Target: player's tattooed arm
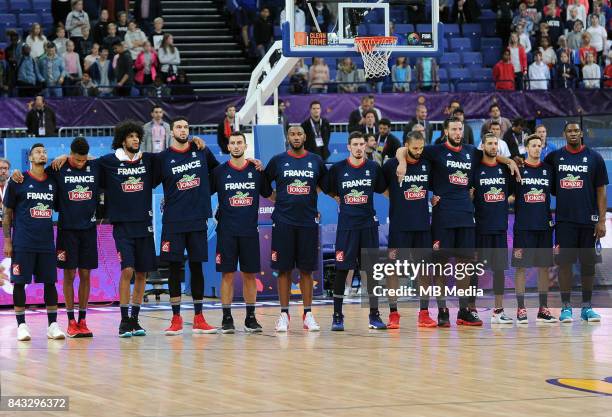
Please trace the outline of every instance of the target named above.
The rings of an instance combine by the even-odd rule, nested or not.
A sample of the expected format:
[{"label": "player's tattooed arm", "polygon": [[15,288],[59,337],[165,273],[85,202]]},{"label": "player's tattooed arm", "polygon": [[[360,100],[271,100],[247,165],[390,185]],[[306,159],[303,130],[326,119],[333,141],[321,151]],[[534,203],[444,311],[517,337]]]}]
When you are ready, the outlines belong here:
[{"label": "player's tattooed arm", "polygon": [[605,224],[606,220],[607,202],[607,198],[606,185],[598,187],[596,192],[597,196],[597,203],[599,215],[599,219],[595,227],[595,231],[594,233],[596,238],[603,238],[606,234],[606,226]]},{"label": "player's tattooed arm", "polygon": [[12,248],[11,231],[13,219],[13,209],[4,206],[3,211],[3,217],[2,221],[4,238],[4,257],[12,257]]},{"label": "player's tattooed arm", "polygon": [[521,181],[521,177],[519,168],[517,164],[514,160],[498,155],[496,158],[497,162],[501,163],[502,164],[507,165],[510,171],[511,175],[515,177],[517,181]]},{"label": "player's tattooed arm", "polygon": [[204,140],[196,136],[195,136],[190,140],[197,146],[195,147],[199,150],[203,150],[206,146],[206,144]]},{"label": "player's tattooed arm", "polygon": [[263,163],[259,160],[254,158],[246,158],[246,160],[254,164],[256,170],[260,172],[262,172],[264,171],[264,167]]},{"label": "player's tattooed arm", "polygon": [[22,172],[18,169],[15,169],[13,172],[12,176],[11,174],[11,180],[16,183],[21,183],[24,181],[24,177]]},{"label": "player's tattooed arm", "polygon": [[406,148],[404,147],[400,147],[396,152],[396,157],[398,161],[398,166],[396,170],[397,179],[400,184],[402,183],[407,169],[406,156]]}]

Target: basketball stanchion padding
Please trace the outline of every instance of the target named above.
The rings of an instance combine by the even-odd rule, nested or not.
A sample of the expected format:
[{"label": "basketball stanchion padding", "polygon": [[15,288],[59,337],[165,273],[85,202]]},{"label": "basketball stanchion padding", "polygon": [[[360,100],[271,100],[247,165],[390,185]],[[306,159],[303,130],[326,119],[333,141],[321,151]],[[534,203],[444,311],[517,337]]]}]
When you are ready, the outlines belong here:
[{"label": "basketball stanchion padding", "polygon": [[366,78],[375,78],[387,76],[390,72],[388,65],[388,61],[391,54],[391,47],[395,46],[397,42],[397,37],[391,36],[372,36],[370,37],[359,37],[355,38],[355,44],[357,49],[361,54],[363,59]]}]

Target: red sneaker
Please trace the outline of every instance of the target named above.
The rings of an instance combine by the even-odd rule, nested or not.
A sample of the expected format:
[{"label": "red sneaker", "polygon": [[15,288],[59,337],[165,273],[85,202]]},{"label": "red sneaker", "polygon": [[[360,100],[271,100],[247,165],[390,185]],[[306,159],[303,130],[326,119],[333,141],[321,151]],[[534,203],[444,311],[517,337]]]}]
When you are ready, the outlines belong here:
[{"label": "red sneaker", "polygon": [[76,321],[77,320],[71,319],[73,320],[69,320],[67,331],[66,333],[68,337],[72,338],[76,338],[83,337],[81,333],[80,328]]},{"label": "red sneaker", "polygon": [[85,319],[81,319],[78,323],[78,326],[80,330],[82,337],[93,337],[93,334],[90,329],[88,329]]},{"label": "red sneaker", "polygon": [[428,310],[420,310],[418,316],[418,327],[425,327],[430,328],[437,327],[438,323],[430,317],[429,312]]},{"label": "red sneaker", "polygon": [[172,318],[170,326],[166,329],[165,330],[165,335],[169,336],[173,336],[182,334],[183,330],[183,320],[181,316],[177,314],[178,315],[173,315]]},{"label": "red sneaker", "polygon": [[391,312],[389,315],[389,321],[387,325],[387,329],[399,329],[400,327],[400,316],[399,312],[395,311],[396,312]]},{"label": "red sneaker", "polygon": [[209,325],[206,321],[202,313],[194,315],[193,326],[193,333],[202,334],[213,334],[217,333],[217,328]]}]

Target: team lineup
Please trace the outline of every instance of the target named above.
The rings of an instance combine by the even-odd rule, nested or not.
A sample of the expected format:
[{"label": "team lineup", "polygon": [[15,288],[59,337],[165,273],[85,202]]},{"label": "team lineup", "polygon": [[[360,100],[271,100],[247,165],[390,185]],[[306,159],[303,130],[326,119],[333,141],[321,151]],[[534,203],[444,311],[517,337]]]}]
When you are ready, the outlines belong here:
[{"label": "team lineup", "polygon": [[[537,268],[539,303],[537,322],[572,322],[572,265],[579,261],[582,293],[580,318],[593,323],[601,319],[591,306],[595,266],[600,261],[595,246],[605,234],[607,173],[602,156],[584,145],[581,125],[569,121],[564,127],[566,146],[550,153],[541,162],[542,140],[535,134],[525,139],[525,159],[519,163],[498,154],[498,136],[488,133],[482,138],[482,150],[463,143],[463,121],[454,117],[448,120],[448,141],[438,145],[427,145],[421,132],[409,132],[395,156],[381,165],[367,158],[365,134],[352,131],[346,140],[350,157],[327,168],[321,157],[304,149],[306,137],[302,127],[292,125],[287,132],[288,151],[274,156],[265,167],[257,160],[245,158],[247,143],[245,135],[237,130],[229,137],[230,160],[221,165],[200,138],[190,138],[187,118],[178,116],[171,122],[172,146],[157,154],[140,151],[144,131],[140,122],[128,120],[116,125],[111,153],[95,160],[90,157],[87,139],[78,136],[71,144],[70,154],[58,157],[49,165],[44,143],[33,144],[29,153],[30,168],[26,173],[14,172],[5,194],[3,225],[5,256],[10,257],[18,341],[29,341],[32,336],[25,319],[26,285],[34,282],[43,284],[48,320],[47,338],[93,337],[86,320],[91,270],[98,267],[96,220],[100,194],[104,195],[104,216],[111,224],[121,270],[119,289],[121,318],[118,328],[119,337],[146,336],[138,318],[148,272],[158,269],[152,222],[152,192],[159,185],[163,187],[162,226],[159,260],[169,264],[168,284],[173,317],[165,335],[181,335],[184,327],[181,311],[181,276],[187,252],[194,309],[192,333],[235,333],[232,311],[234,273],[240,270],[246,307],[244,331],[262,332],[256,316],[257,276],[261,269],[258,217],[260,196],[274,201],[270,266],[278,272],[278,292],[281,310],[274,330],[286,333],[290,326],[289,306],[292,270],[297,269],[303,304],[302,325],[307,332],[321,330],[312,312],[313,272],[318,269],[319,233],[318,193],[332,196],[339,204],[335,249],[332,331],[344,331],[343,301],[347,276],[354,270],[370,271],[379,260],[379,224],[374,206],[374,193],[383,194],[389,199],[389,233],[385,261],[393,262],[406,252],[411,262],[456,265],[486,265],[493,275],[494,307],[491,324],[529,323],[525,301],[526,270]],[[222,327],[209,325],[202,312],[205,285],[201,262],[208,262],[207,220],[212,217],[211,195],[218,195],[216,269],[221,275]],[[451,321],[445,293],[435,294],[423,288],[445,287],[446,275],[435,269],[433,273],[417,273],[419,305],[418,327],[450,327]],[[460,326],[483,326],[476,307],[479,274],[473,270],[462,278],[454,275],[459,307],[455,323]],[[366,273],[370,329],[400,329],[397,296],[388,296],[389,316],[386,322],[380,317],[377,281]],[[557,264],[562,307],[558,319],[548,309],[549,268]],[[515,267],[515,291],[518,308],[514,319],[504,311],[505,271]],[[66,333],[57,325],[57,267],[64,270],[63,290],[68,320]],[[515,215],[510,261],[507,255],[508,211],[513,203]],[[400,289],[397,274],[389,274],[384,284],[388,290]],[[436,297],[437,319],[431,318],[429,308],[431,295]],[[74,279],[78,273],[78,318],[75,314]],[[58,212],[57,234],[54,239],[52,212]],[[554,217],[551,208],[551,195],[557,197]]]}]

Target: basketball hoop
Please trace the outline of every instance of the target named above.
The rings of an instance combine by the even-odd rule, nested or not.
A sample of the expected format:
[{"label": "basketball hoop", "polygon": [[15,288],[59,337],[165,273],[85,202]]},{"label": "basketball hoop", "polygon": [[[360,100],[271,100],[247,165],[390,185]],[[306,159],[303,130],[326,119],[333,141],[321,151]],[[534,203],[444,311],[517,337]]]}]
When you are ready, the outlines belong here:
[{"label": "basketball hoop", "polygon": [[391,36],[373,36],[371,37],[359,37],[355,38],[355,44],[363,59],[366,78],[375,78],[387,76],[390,72],[388,65],[388,61],[391,54],[391,47],[395,46],[397,42],[397,37]]}]

